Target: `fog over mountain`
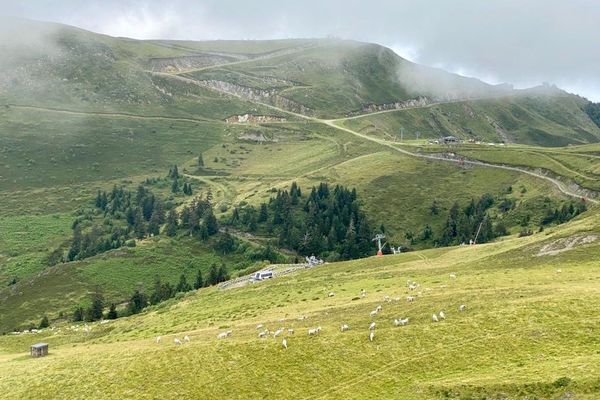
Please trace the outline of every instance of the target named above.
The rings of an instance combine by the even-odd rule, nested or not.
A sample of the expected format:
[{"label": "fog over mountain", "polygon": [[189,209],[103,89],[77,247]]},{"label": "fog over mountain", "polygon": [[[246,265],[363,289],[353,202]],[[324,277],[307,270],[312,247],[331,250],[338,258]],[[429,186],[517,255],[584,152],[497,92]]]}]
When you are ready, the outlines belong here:
[{"label": "fog over mountain", "polygon": [[19,2],[1,0],[0,14],[60,22],[111,35],[137,38],[206,39],[263,39],[297,37],[322,37],[330,35],[382,44],[391,48],[400,55],[414,62],[478,78],[490,83],[511,82],[517,87],[535,86],[545,82],[553,83],[567,90],[600,102],[600,52],[596,50],[600,37],[600,7],[597,1],[577,0],[567,2],[556,0],[501,1],[487,2],[460,0],[451,2],[433,1],[382,0],[373,2],[351,0],[307,1],[297,3],[262,0],[251,2],[228,0],[175,0],[170,2],[129,0],[125,1],[112,0],[80,2],[70,0],[58,2],[38,0]]}]

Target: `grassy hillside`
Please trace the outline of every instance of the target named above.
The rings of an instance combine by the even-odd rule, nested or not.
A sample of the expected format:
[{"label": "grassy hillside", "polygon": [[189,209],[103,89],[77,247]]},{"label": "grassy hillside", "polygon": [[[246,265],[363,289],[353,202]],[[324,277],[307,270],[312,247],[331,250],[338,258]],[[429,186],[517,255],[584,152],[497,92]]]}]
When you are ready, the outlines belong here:
[{"label": "grassy hillside", "polygon": [[[82,260],[49,266],[48,255],[69,244],[75,218],[93,207],[96,192],[118,185],[134,191],[141,182],[161,178],[151,190],[179,210],[195,197],[172,193],[166,174],[174,164],[200,197],[211,193],[217,218],[226,223],[235,207],[257,206],[295,181],[307,192],[322,181],[354,188],[371,227],[385,225],[388,244],[422,250],[434,241],[410,242],[429,224],[438,235],[455,201],[462,207],[488,193],[495,201],[488,214],[512,233],[538,231],[543,217],[568,199],[552,182],[519,172],[430,160],[397,151],[452,153],[472,159],[542,171],[590,191],[598,191],[600,129],[587,117],[585,100],[550,88],[519,92],[409,63],[379,45],[337,40],[215,41],[141,41],[104,36],[66,26],[19,20],[0,24],[0,175],[0,332],[29,327],[47,314],[61,333],[0,336],[0,388],[7,398],[147,397],[291,397],[300,390],[308,397],[412,398],[553,397],[572,391],[580,398],[591,398],[598,390],[593,338],[597,326],[587,318],[596,302],[594,258],[598,255],[597,241],[556,256],[537,257],[540,248],[562,236],[598,234],[597,210],[590,210],[567,226],[546,225],[543,233],[475,247],[432,249],[388,257],[333,264],[262,284],[233,290],[202,289],[151,307],[141,315],[94,326],[89,334],[69,329],[68,317],[97,287],[123,310],[134,289],[148,290],[157,277],[174,285],[182,273],[191,281],[199,268],[205,275],[213,262],[225,261],[232,275],[248,273],[264,265],[249,253],[257,246],[279,247],[274,237],[238,233],[243,249],[224,256],[214,249],[215,236],[203,242],[183,233],[171,239],[162,234]],[[374,343],[367,342],[368,312],[386,296],[407,296],[406,279],[421,282],[417,303],[385,303]],[[254,326],[260,322],[276,329],[282,317],[297,330],[286,353],[274,340],[257,341]],[[447,134],[490,142],[515,142],[501,147],[470,144],[451,148],[425,145],[425,139]],[[50,341],[52,357],[34,361],[23,355],[31,341]],[[193,342],[175,349],[171,335],[191,334]],[[392,317],[411,316],[411,323],[403,329],[392,329]],[[431,313],[445,309],[449,321],[431,325]],[[308,339],[304,330],[320,324],[323,335]],[[216,343],[216,332],[233,328],[234,336]],[[111,218],[95,210],[97,222],[112,225]],[[345,336],[337,331],[343,321],[353,328]],[[160,346],[152,342],[156,335],[167,335]],[[406,142],[394,140],[403,127]],[[456,312],[460,303],[467,303],[467,313]],[[370,295],[355,300],[363,287]],[[502,200],[513,206],[501,212]],[[430,212],[434,200],[440,212]]]},{"label": "grassy hillside", "polygon": [[351,119],[343,121],[343,125],[367,134],[399,141],[402,130],[404,139],[426,138],[433,139],[451,135],[465,140],[470,139],[489,142],[516,143],[554,147],[595,142],[600,138],[600,130],[582,110],[587,101],[572,95],[556,94],[541,96],[524,93],[515,96],[489,100],[469,101],[435,105],[430,107],[388,112]]},{"label": "grassy hillside", "polygon": [[[74,331],[64,324],[58,333],[49,332],[0,337],[0,387],[7,399],[89,396],[106,398],[207,397],[239,398],[303,394],[307,398],[363,398],[367,397],[416,399],[521,397],[554,398],[566,395],[589,400],[598,395],[598,324],[594,308],[599,300],[596,288],[600,278],[594,261],[600,254],[600,228],[595,217],[587,217],[529,238],[515,238],[488,245],[441,249],[327,265],[251,286],[230,290],[204,289],[131,318],[121,319],[104,325],[92,324],[91,332]],[[282,350],[280,338],[258,339],[256,326],[260,322],[273,331],[279,327],[295,328],[295,334],[284,333],[289,348]],[[38,360],[24,355],[32,341],[49,341],[51,356]],[[566,249],[564,238],[586,237],[588,242],[549,256],[547,251]],[[431,315],[442,310],[446,311],[446,321],[431,323]],[[410,317],[408,327],[394,327],[393,318]],[[181,346],[173,345],[173,338],[189,335],[192,341]],[[377,322],[374,342],[368,340],[370,321]],[[321,334],[309,338],[307,328],[321,326]],[[232,337],[218,341],[216,334],[231,329]],[[368,313],[381,303],[384,309],[372,319]],[[407,278],[420,285],[414,292],[407,289]],[[348,333],[338,331],[343,322],[350,326]],[[416,295],[416,302],[406,303],[406,295]],[[385,295],[400,301],[384,302]],[[460,304],[467,306],[464,312],[457,311]],[[162,342],[155,343],[155,336],[162,335]],[[362,288],[368,293],[364,298],[359,295]]]}]

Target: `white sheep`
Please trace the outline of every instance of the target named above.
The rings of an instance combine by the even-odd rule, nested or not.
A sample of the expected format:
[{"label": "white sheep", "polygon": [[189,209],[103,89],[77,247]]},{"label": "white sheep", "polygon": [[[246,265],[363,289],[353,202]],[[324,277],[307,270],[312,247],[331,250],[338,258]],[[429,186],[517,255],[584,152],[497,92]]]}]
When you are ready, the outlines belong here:
[{"label": "white sheep", "polygon": [[399,318],[401,319],[394,319],[394,325],[397,326],[404,326],[408,324],[409,318],[404,318],[406,319]]},{"label": "white sheep", "polygon": [[350,329],[348,325],[347,324],[343,324],[343,326],[342,324],[340,328],[341,332],[349,331],[348,330]]},{"label": "white sheep", "polygon": [[467,307],[463,304],[462,303],[459,307],[459,311],[462,312],[464,312],[466,308]]},{"label": "white sheep", "polygon": [[371,343],[374,339],[375,334],[374,331],[371,331],[369,335],[369,341],[371,341]]},{"label": "white sheep", "polygon": [[450,273],[450,278],[455,279],[456,279],[456,274],[454,273]]},{"label": "white sheep", "polygon": [[288,328],[288,330],[287,330],[289,334],[294,334],[294,329],[292,328]]},{"label": "white sheep", "polygon": [[417,288],[418,287],[417,284],[410,284],[408,288],[410,289],[408,290],[413,290]]},{"label": "white sheep", "polygon": [[226,330],[226,336],[228,337],[232,335],[232,330],[228,330],[227,332]]},{"label": "white sheep", "polygon": [[556,271],[557,273],[561,273],[562,272],[561,269],[557,269]]},{"label": "white sheep", "polygon": [[299,317],[298,316],[298,320],[302,321],[303,320],[307,319],[307,317],[303,315]]},{"label": "white sheep", "polygon": [[257,330],[262,329],[264,325],[262,324],[258,324],[256,327]]},{"label": "white sheep", "polygon": [[227,337],[228,336],[227,332],[221,332],[223,333],[219,333],[217,336],[217,339],[223,339]]},{"label": "white sheep", "polygon": [[378,312],[381,312],[382,310],[382,306],[380,305],[379,304],[376,308],[377,313]]},{"label": "white sheep", "polygon": [[160,343],[161,339],[161,336],[157,336],[156,338],[156,342],[157,344]]},{"label": "white sheep", "polygon": [[408,301],[406,302],[413,302],[417,299],[416,298],[415,296],[407,296],[406,300]]},{"label": "white sheep", "polygon": [[310,328],[308,331],[308,335],[310,336],[315,335],[319,333],[320,333],[321,329],[320,325],[319,327],[315,328]]},{"label": "white sheep", "polygon": [[361,297],[365,297],[367,293],[364,289],[361,289],[361,293],[360,291]]},{"label": "white sheep", "polygon": [[261,331],[258,335],[259,338],[266,338],[268,333],[269,332],[264,331],[262,333]]},{"label": "white sheep", "polygon": [[385,302],[389,302],[391,301],[389,296],[387,295],[385,295],[383,299]]},{"label": "white sheep", "polygon": [[369,327],[370,330],[374,330],[376,326],[376,323],[374,322],[372,322]]},{"label": "white sheep", "polygon": [[176,345],[182,345],[182,343],[180,339],[176,338],[175,337],[174,342]]},{"label": "white sheep", "polygon": [[396,297],[392,300],[396,301],[400,301],[402,299],[400,297]]},{"label": "white sheep", "polygon": [[378,313],[378,311],[376,310],[370,312],[370,317],[375,317]]},{"label": "white sheep", "polygon": [[275,331],[273,335],[274,339],[275,338],[279,335],[284,332],[284,329],[279,329]]},{"label": "white sheep", "polygon": [[328,297],[334,297],[335,295],[335,293],[333,292],[329,292]]},{"label": "white sheep", "polygon": [[445,320],[446,318],[445,313],[442,311],[440,311],[439,314],[439,318],[443,319]]},{"label": "white sheep", "polygon": [[282,341],[282,347],[285,349],[287,349],[287,340],[284,338]]},{"label": "white sheep", "polygon": [[190,338],[187,334],[185,337],[184,335],[184,342],[190,342]]},{"label": "white sheep", "polygon": [[439,321],[438,316],[434,313],[432,316],[432,320],[433,322],[437,322]]}]

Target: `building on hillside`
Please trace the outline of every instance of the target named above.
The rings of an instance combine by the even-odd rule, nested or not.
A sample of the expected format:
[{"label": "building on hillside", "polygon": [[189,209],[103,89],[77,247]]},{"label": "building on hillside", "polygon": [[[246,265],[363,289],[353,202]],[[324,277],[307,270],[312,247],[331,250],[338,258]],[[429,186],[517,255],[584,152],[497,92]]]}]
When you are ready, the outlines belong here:
[{"label": "building on hillside", "polygon": [[42,357],[48,355],[48,344],[46,343],[38,343],[31,346],[31,356],[34,357]]},{"label": "building on hillside", "polygon": [[442,138],[444,144],[448,144],[459,143],[459,139],[454,136],[446,136]]}]

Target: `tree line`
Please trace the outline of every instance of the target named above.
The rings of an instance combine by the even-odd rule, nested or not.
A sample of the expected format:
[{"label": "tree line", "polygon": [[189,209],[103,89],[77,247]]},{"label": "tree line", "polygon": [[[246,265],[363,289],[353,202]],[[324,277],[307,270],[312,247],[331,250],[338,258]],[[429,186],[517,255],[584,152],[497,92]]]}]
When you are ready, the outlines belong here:
[{"label": "tree line", "polygon": [[342,260],[358,258],[373,254],[372,236],[373,232],[358,200],[356,190],[337,185],[332,188],[326,183],[321,183],[317,186],[312,187],[308,195],[303,195],[301,188],[294,181],[288,190],[277,190],[275,195],[267,202],[260,204],[259,208],[249,205],[234,208],[228,225],[248,232],[260,232],[275,237],[279,246],[294,250],[303,255],[316,255],[333,260]]},{"label": "tree line", "polygon": [[[198,269],[193,283],[188,283],[185,274],[181,274],[177,285],[173,285],[168,282],[163,281],[157,277],[148,295],[143,289],[136,289],[128,300],[126,310],[121,316],[137,314],[150,305],[155,305],[174,297],[179,293],[183,293],[211,286],[216,285],[229,279],[229,274],[225,265],[212,263],[206,278],[203,277],[201,269]],[[115,303],[107,305],[101,290],[98,287],[90,296],[90,305],[87,307],[79,306],[73,311],[72,320],[76,322],[81,321],[91,322],[103,319],[115,319],[119,317]],[[43,328],[48,326],[48,318],[44,315],[39,326]],[[104,310],[108,305],[108,309],[105,314]]]}]

